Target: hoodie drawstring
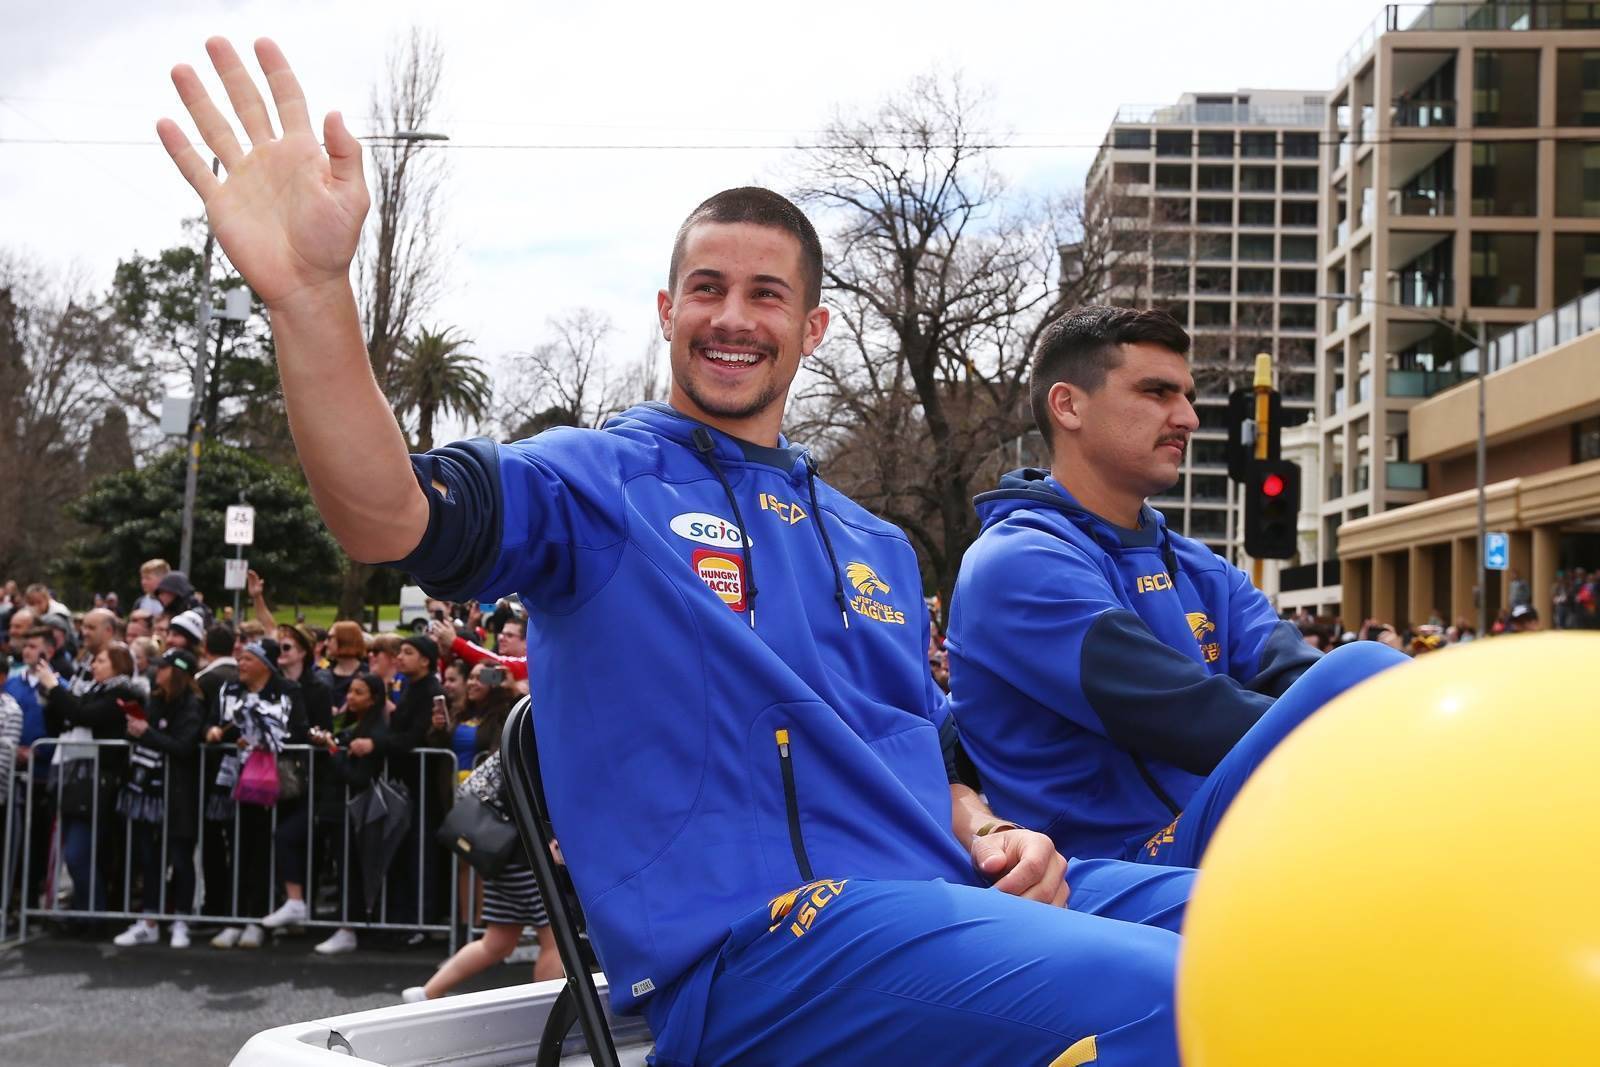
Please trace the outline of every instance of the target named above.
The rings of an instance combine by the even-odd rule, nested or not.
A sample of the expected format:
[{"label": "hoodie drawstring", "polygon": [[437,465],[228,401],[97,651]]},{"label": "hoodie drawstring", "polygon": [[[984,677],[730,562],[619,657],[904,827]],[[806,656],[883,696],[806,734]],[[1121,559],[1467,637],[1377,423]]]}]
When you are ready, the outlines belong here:
[{"label": "hoodie drawstring", "polygon": [[815,526],[819,534],[835,580],[835,599],[840,611],[845,629],[849,630],[849,621],[847,609],[848,600],[840,574],[837,558],[826,530],[815,487],[816,462],[808,450],[804,456],[805,465],[807,473],[807,484]]},{"label": "hoodie drawstring", "polygon": [[754,610],[757,590],[748,530],[744,523],[732,488],[715,456],[715,443],[709,431],[703,427],[696,427],[691,435],[696,451],[714,474],[723,488],[733,514],[734,521],[740,532],[740,548],[749,587],[746,597],[746,612],[751,629],[755,629],[755,617]]}]

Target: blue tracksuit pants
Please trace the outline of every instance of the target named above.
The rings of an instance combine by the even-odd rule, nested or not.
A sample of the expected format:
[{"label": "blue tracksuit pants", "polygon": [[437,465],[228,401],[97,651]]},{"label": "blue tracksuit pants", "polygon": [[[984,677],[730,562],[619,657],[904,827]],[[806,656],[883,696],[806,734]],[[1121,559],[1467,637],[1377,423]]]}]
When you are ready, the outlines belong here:
[{"label": "blue tracksuit pants", "polygon": [[803,888],[791,902],[760,910],[734,926],[711,984],[702,1040],[694,1062],[700,1065],[1016,1065],[1177,1067],[1178,1058],[1173,1006],[1178,934],[1194,872],[1111,860],[1073,862],[1068,873],[1069,909],[1061,909],[984,889],[941,882],[820,881]]},{"label": "blue tracksuit pants", "polygon": [[1142,862],[1181,867],[1197,866],[1220,820],[1250,775],[1284,738],[1312,714],[1350,688],[1380,672],[1408,660],[1403,653],[1375,642],[1363,641],[1340,647],[1326,655],[1296,680],[1220,762],[1173,823],[1155,833],[1134,858]]}]

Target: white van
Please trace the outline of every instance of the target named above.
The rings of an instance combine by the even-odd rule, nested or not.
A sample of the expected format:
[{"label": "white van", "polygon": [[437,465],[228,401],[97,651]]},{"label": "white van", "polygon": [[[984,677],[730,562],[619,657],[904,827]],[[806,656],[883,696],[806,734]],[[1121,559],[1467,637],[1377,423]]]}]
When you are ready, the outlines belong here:
[{"label": "white van", "polygon": [[400,591],[400,611],[398,628],[402,630],[408,629],[417,634],[427,631],[429,620],[426,607],[428,597],[419,585],[404,585]]}]

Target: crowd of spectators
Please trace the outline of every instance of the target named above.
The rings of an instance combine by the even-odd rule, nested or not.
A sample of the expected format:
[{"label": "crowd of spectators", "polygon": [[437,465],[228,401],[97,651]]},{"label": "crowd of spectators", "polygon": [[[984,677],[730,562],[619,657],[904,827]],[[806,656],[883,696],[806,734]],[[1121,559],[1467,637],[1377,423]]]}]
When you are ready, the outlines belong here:
[{"label": "crowd of spectators", "polygon": [[[1513,568],[1508,574],[1508,603],[1493,618],[1485,635],[1490,637],[1550,629],[1600,629],[1600,570],[1573,568],[1557,572],[1542,612],[1530,584]],[[1366,618],[1357,629],[1348,629],[1341,618],[1320,618],[1305,610],[1293,616],[1306,642],[1324,651],[1357,640],[1376,640],[1414,656],[1469,642],[1480,636],[1474,623],[1465,617],[1447,623],[1440,609],[1432,609],[1427,620],[1403,628],[1377,618]]]},{"label": "crowd of spectators", "polygon": [[[75,614],[42,584],[0,586],[0,817],[9,821],[12,850],[3,865],[13,907],[40,908],[60,935],[111,938],[124,949],[160,941],[162,921],[175,948],[204,932],[215,949],[259,949],[275,930],[314,923],[333,930],[314,950],[329,956],[366,943],[419,944],[424,926],[487,924],[491,937],[426,991],[433,997],[513,950],[524,926],[546,922],[526,858],[502,876],[476,885],[461,865],[457,913],[450,915],[450,852],[435,842],[435,833],[462,787],[489,803],[505,805],[497,755],[501,729],[518,696],[527,692],[525,621],[514,603],[502,603],[486,616],[477,605],[429,601],[430,632],[370,633],[356,621],[338,621],[326,630],[273,616],[261,577],[249,574],[250,617],[217,619],[185,574],[153,559],[140,568],[140,595],[125,612],[115,592],[95,597],[91,607]],[[382,782],[382,803],[405,814],[398,847],[374,849],[358,814]],[[540,954],[540,978],[561,973],[554,949]],[[115,914],[142,916],[123,929]]]}]

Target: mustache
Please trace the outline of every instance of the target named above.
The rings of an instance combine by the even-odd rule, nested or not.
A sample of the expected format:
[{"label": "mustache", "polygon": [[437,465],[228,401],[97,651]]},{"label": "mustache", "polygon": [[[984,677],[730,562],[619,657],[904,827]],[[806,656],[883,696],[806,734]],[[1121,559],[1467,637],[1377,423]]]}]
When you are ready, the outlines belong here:
[{"label": "mustache", "polygon": [[778,345],[754,339],[745,339],[707,335],[696,335],[691,342],[691,347],[699,348],[711,345],[726,345],[751,350],[765,356],[775,357],[778,352]]},{"label": "mustache", "polygon": [[1176,435],[1166,435],[1158,439],[1157,443],[1157,447],[1169,443],[1175,443],[1186,450],[1189,437],[1186,433]]}]

